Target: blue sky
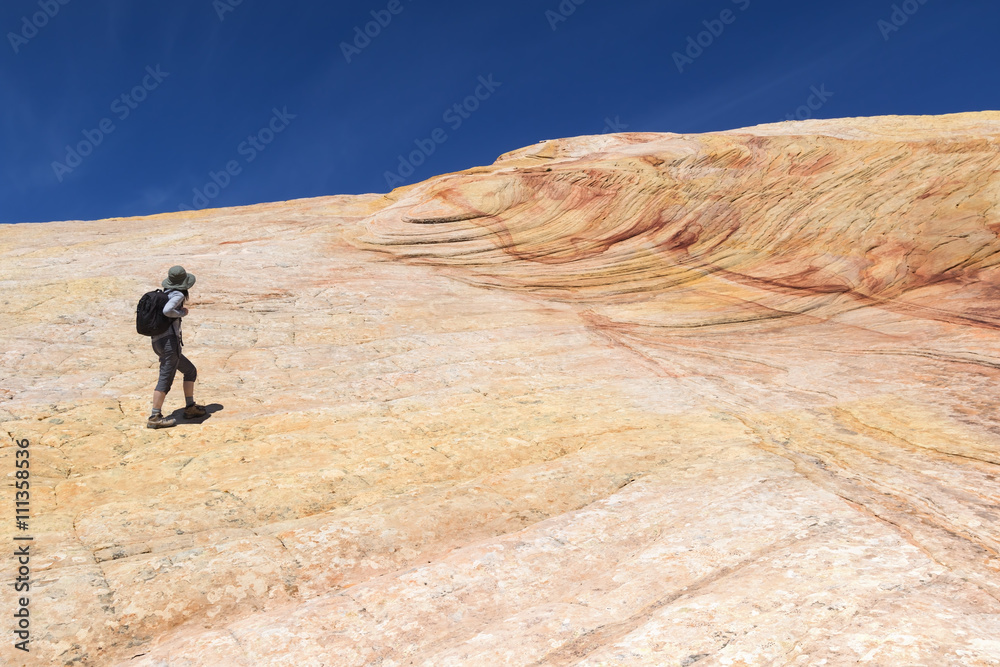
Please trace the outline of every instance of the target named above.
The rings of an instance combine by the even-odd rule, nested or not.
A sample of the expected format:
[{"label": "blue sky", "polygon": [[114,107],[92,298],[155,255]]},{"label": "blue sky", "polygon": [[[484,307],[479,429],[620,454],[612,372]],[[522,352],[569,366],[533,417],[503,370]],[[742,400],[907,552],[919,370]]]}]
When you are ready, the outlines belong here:
[{"label": "blue sky", "polygon": [[511,0],[481,3],[417,0],[316,2],[247,0],[175,0],[153,3],[118,0],[4,0],[0,16],[0,223],[102,218],[330,195],[388,191],[394,185],[491,162],[500,154],[541,140],[609,131],[704,132],[784,120],[790,115],[830,118],[892,114],[938,114],[999,108],[1000,4],[992,0],[785,2],[774,0],[698,0],[615,2],[607,0]]}]

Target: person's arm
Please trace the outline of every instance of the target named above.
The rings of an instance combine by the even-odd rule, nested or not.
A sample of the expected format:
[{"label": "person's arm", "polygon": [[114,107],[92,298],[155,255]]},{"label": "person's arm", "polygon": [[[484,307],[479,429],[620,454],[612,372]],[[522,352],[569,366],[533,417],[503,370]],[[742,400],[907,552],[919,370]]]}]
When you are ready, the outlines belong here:
[{"label": "person's arm", "polygon": [[188,314],[188,310],[183,308],[184,298],[183,294],[179,291],[173,291],[170,298],[164,307],[163,312],[167,317],[175,319],[184,317]]}]

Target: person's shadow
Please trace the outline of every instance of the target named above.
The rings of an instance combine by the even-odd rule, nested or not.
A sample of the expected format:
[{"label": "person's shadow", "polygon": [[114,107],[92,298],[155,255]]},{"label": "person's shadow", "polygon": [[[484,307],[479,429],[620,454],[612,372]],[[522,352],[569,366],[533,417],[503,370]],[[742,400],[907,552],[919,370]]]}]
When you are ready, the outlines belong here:
[{"label": "person's shadow", "polygon": [[184,418],[184,408],[179,408],[171,413],[170,417],[176,420],[176,426],[202,424],[210,418],[214,413],[222,411],[224,408],[223,404],[214,403],[205,406],[206,414],[201,417],[190,419]]}]

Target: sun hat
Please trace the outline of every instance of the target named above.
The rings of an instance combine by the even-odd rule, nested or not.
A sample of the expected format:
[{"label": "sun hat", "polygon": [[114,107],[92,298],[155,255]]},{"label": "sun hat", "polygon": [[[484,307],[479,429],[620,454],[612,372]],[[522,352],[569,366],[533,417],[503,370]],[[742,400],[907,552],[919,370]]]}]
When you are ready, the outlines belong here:
[{"label": "sun hat", "polygon": [[183,267],[178,265],[169,269],[168,274],[168,278],[162,281],[162,285],[165,290],[176,290],[185,291],[195,284],[196,278],[193,274],[188,273]]}]

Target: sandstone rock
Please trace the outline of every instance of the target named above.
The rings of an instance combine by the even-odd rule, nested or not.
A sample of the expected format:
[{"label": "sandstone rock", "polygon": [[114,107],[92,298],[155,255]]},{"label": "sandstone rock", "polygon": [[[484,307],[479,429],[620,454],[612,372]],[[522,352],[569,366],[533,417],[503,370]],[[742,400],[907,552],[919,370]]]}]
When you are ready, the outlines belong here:
[{"label": "sandstone rock", "polygon": [[[150,665],[683,665],[1000,664],[1000,425],[995,388],[999,378],[1000,112],[938,117],[898,117],[777,124],[708,135],[626,134],[549,141],[502,156],[494,165],[440,177],[381,196],[335,197],[141,218],[0,227],[0,460],[13,500],[14,438],[31,441],[32,654],[0,650],[7,664]],[[215,410],[205,422],[157,431],[144,429],[156,358],[131,326],[135,300],[177,262],[198,275],[184,337],[200,373],[198,399]],[[14,610],[13,568],[6,567],[4,610]],[[0,539],[25,534],[6,521]],[[180,408],[179,386],[165,407]]]}]

